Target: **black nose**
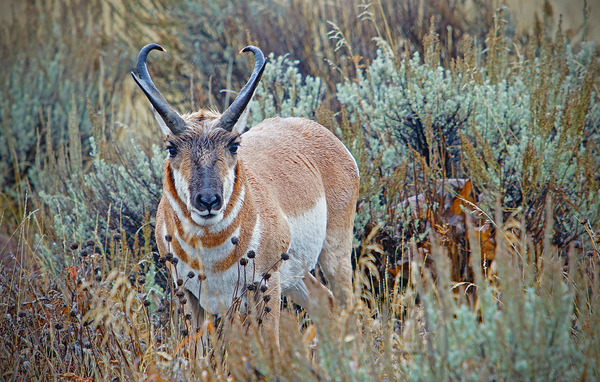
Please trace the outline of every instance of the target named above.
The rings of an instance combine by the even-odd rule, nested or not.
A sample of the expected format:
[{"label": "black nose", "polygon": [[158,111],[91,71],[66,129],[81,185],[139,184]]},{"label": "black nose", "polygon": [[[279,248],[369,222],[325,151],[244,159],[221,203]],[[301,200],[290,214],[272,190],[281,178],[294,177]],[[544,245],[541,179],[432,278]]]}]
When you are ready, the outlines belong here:
[{"label": "black nose", "polygon": [[195,199],[195,207],[201,212],[205,211],[218,210],[221,206],[221,198],[219,195],[215,194],[209,197],[205,197],[203,194],[198,194]]}]

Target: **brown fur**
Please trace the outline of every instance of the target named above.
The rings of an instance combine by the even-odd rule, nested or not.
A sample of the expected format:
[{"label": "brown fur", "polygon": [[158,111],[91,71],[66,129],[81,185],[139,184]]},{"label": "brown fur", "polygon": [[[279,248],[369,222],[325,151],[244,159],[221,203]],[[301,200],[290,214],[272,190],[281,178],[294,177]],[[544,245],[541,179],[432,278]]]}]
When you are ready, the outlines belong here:
[{"label": "brown fur", "polygon": [[[164,192],[171,195],[186,218],[191,219],[186,203],[178,197],[172,174],[175,167],[191,185],[198,167],[212,164],[223,180],[232,166],[237,166],[233,194],[225,210],[225,218],[231,212],[233,204],[244,185],[245,195],[243,207],[230,226],[217,233],[210,233],[208,227],[196,226],[197,235],[188,235],[164,194],[157,211],[157,240],[160,253],[164,255],[169,249],[161,239],[163,223],[167,233],[180,235],[192,248],[215,248],[227,241],[236,228],[240,227],[239,244],[233,251],[215,263],[214,267],[206,270],[217,275],[236,265],[241,257],[246,254],[256,219],[260,215],[262,234],[255,261],[257,274],[261,274],[278,261],[282,252],[289,248],[290,234],[287,219],[300,215],[312,207],[317,200],[324,196],[327,204],[327,235],[318,261],[340,305],[351,305],[352,299],[350,252],[352,244],[352,231],[358,188],[358,174],[355,162],[341,143],[331,132],[314,122],[298,118],[277,118],[265,120],[241,136],[211,127],[218,113],[202,110],[184,117],[189,129],[178,137],[167,136],[167,141],[175,143],[181,152],[178,157],[165,159]],[[272,309],[263,322],[265,333],[277,343],[281,294],[279,283],[278,267],[274,267],[269,284],[269,291],[272,297],[267,305]],[[169,250],[194,269],[203,270],[202,258],[191,258],[174,239]],[[241,140],[236,159],[231,157],[225,150],[232,138]],[[198,306],[191,306],[192,311],[198,314]]]}]

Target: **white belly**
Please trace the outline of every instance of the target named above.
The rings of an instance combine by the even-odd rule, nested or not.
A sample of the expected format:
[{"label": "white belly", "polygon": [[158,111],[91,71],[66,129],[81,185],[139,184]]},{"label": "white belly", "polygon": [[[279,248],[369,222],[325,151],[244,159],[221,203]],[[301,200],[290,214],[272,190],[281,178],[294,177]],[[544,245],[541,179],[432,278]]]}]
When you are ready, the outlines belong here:
[{"label": "white belly", "polygon": [[292,287],[303,278],[306,271],[310,271],[315,268],[325,240],[327,225],[327,206],[326,199],[323,197],[309,210],[295,217],[288,217],[288,221],[291,239],[288,251],[290,259],[282,264],[280,268],[280,281],[282,293]]}]

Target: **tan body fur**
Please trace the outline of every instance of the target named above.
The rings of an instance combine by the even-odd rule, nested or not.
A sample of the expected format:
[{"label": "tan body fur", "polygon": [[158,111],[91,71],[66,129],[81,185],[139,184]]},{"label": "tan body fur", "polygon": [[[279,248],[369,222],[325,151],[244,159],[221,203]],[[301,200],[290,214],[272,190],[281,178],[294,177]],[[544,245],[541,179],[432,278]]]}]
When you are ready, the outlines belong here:
[{"label": "tan body fur", "polygon": [[[333,289],[336,300],[342,305],[350,304],[352,298],[351,279],[351,261],[352,231],[356,201],[358,194],[358,172],[355,161],[340,141],[325,128],[311,121],[298,118],[274,118],[263,122],[242,135],[231,202],[224,213],[224,219],[231,215],[234,201],[243,187],[245,195],[241,210],[229,226],[218,233],[210,233],[210,226],[195,225],[185,209],[185,203],[178,198],[167,159],[165,166],[164,193],[157,212],[156,235],[161,255],[170,251],[180,259],[176,276],[185,280],[189,270],[204,273],[206,280],[188,296],[192,305],[204,293],[216,293],[221,306],[204,306],[210,313],[219,314],[229,307],[235,296],[226,292],[223,283],[240,283],[233,288],[241,292],[252,276],[233,280],[222,276],[229,271],[237,279],[239,261],[251,247],[252,231],[260,215],[260,237],[258,247],[254,246],[256,257],[245,267],[247,273],[255,273],[257,282],[263,273],[279,260],[282,252],[290,252],[290,256],[317,256],[322,271]],[[315,205],[321,197],[326,201],[326,231],[323,243],[317,254],[297,253],[290,246],[291,237],[288,219],[301,215]],[[277,331],[281,290],[278,268],[286,264],[281,262],[268,281],[271,311],[262,324],[270,331]],[[227,246],[233,236],[239,238],[238,246],[230,245],[217,261],[207,265],[202,253],[219,246]],[[297,287],[282,291],[302,306],[307,304]],[[178,238],[185,240],[190,246],[197,250],[195,254],[186,253],[180,244]],[[184,218],[173,210],[172,201],[178,199]],[[197,326],[202,318],[201,311],[193,309],[194,322]],[[292,276],[302,279],[305,271],[311,271],[314,266]],[[164,238],[168,233],[175,238],[170,244]],[[250,268],[255,260],[255,269]],[[211,283],[218,288],[210,288]]]}]

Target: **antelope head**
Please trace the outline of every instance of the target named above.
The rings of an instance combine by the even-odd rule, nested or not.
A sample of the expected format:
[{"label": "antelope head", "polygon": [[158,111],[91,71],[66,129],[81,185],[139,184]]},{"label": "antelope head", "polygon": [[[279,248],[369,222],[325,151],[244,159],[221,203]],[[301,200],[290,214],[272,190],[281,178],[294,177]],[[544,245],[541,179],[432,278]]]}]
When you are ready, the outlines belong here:
[{"label": "antelope head", "polygon": [[132,76],[151,102],[156,120],[165,136],[166,148],[169,155],[167,161],[171,171],[164,173],[173,177],[173,183],[177,194],[195,223],[202,226],[214,225],[223,219],[225,209],[232,195],[236,174],[238,147],[240,143],[240,136],[245,130],[250,104],[265,67],[265,59],[261,50],[253,46],[246,46],[241,52],[253,52],[256,61],[252,75],[229,108],[222,114],[204,109],[183,115],[174,110],[158,90],[150,77],[146,63],[147,56],[153,49],[165,51],[159,44],[149,44],[140,51],[137,60],[137,69],[139,77],[132,72]]}]

